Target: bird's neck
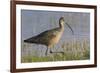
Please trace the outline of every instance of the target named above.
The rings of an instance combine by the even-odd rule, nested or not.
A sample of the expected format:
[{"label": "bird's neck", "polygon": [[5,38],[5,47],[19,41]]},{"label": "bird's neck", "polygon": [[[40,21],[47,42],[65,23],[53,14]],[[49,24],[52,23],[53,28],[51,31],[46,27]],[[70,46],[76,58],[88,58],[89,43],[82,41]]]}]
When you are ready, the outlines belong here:
[{"label": "bird's neck", "polygon": [[64,25],[60,23],[59,24],[59,28],[64,29]]}]

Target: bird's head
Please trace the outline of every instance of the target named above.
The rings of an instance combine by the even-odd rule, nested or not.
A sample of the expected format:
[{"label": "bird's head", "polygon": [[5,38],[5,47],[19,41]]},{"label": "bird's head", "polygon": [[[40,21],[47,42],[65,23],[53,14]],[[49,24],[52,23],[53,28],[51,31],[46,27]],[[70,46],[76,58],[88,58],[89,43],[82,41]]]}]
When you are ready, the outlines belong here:
[{"label": "bird's head", "polygon": [[59,22],[60,27],[64,27],[64,23],[65,24],[69,27],[72,32],[73,35],[74,33],[74,32],[70,25],[66,22],[65,23],[64,17],[60,17]]},{"label": "bird's head", "polygon": [[64,19],[64,17],[61,17],[59,20],[60,27],[61,27],[65,24]]}]

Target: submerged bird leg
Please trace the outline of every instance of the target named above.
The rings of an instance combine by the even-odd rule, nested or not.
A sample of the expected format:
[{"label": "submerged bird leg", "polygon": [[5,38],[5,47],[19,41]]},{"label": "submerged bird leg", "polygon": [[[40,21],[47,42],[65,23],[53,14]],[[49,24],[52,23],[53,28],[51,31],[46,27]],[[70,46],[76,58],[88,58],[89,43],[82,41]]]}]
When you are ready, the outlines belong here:
[{"label": "submerged bird leg", "polygon": [[48,45],[45,53],[46,57],[48,53]]}]

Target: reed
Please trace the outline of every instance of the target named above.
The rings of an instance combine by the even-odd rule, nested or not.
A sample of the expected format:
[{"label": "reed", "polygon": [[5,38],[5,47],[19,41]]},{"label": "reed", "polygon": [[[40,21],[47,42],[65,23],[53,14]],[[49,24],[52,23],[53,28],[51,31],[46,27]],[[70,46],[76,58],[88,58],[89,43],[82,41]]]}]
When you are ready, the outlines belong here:
[{"label": "reed", "polygon": [[[57,61],[64,61],[79,60],[85,60],[90,59],[90,45],[88,44],[90,44],[88,40],[85,39],[81,41],[76,40],[67,42],[63,42],[60,47],[60,49],[63,49],[64,53],[65,54],[58,53],[50,54],[47,56],[40,56],[39,58],[38,53],[38,51],[34,50],[32,50],[32,53],[36,54],[34,55],[29,54],[22,56],[21,57],[21,62],[25,63],[34,62],[42,62]],[[28,46],[24,44],[23,47],[23,48],[26,47],[29,48],[29,46],[27,47]]]}]

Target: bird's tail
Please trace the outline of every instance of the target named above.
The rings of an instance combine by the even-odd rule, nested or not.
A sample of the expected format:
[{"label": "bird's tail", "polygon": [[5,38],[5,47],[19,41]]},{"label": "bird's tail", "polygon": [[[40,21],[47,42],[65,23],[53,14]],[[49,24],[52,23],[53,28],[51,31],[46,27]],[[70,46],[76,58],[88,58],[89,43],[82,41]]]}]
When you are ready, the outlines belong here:
[{"label": "bird's tail", "polygon": [[23,41],[27,43],[28,43],[32,42],[31,41],[27,39],[25,40]]},{"label": "bird's tail", "polygon": [[37,41],[33,38],[29,38],[29,39],[24,40],[24,42],[29,43],[35,43]]}]

